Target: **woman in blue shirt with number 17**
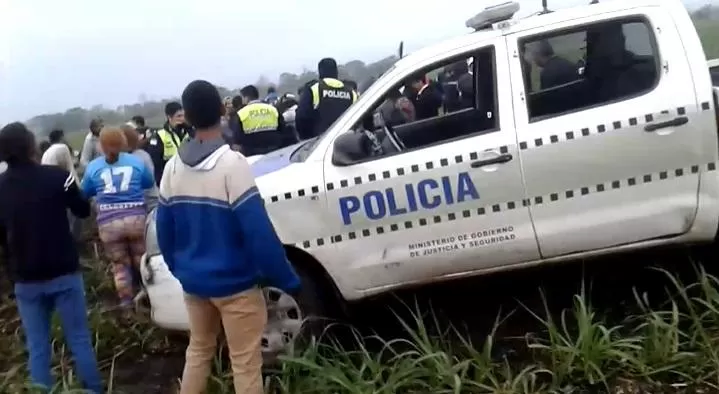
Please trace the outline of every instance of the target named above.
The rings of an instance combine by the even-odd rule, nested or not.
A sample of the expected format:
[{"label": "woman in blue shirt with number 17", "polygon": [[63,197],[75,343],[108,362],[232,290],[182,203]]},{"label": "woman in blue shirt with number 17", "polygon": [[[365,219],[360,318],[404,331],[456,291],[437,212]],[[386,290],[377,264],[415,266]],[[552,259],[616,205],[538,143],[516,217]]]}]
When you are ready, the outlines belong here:
[{"label": "woman in blue shirt with number 17", "polygon": [[100,144],[104,155],[93,160],[87,166],[82,183],[82,190],[87,198],[95,197],[97,209],[97,218],[99,233],[106,255],[111,262],[115,285],[119,298],[121,307],[132,308],[134,295],[133,282],[133,267],[139,267],[141,256],[145,252],[144,231],[146,215],[144,196],[144,190],[154,187],[153,175],[140,158],[124,152],[127,141],[122,129],[104,128],[100,134]]}]

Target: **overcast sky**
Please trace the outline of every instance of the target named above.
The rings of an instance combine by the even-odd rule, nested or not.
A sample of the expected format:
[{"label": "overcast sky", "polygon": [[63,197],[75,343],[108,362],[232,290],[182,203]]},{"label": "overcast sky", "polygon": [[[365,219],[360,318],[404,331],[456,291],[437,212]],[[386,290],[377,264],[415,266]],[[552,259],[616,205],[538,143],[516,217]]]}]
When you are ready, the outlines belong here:
[{"label": "overcast sky", "polygon": [[[70,107],[103,104],[111,107],[138,101],[141,95],[149,99],[176,96],[189,81],[200,77],[232,89],[256,81],[261,73],[275,81],[281,71],[300,72],[304,66],[313,70],[320,57],[332,56],[342,63],[355,59],[373,61],[396,52],[399,41],[404,40],[407,51],[467,31],[463,22],[491,2],[480,0],[364,0],[350,1],[328,0],[277,0],[263,1],[215,0],[0,0],[0,124],[15,120],[25,120],[37,114],[63,111]],[[523,15],[540,9],[541,0],[520,0]],[[585,3],[589,0],[549,0],[550,9]],[[703,0],[691,0],[692,4],[703,4]]]}]

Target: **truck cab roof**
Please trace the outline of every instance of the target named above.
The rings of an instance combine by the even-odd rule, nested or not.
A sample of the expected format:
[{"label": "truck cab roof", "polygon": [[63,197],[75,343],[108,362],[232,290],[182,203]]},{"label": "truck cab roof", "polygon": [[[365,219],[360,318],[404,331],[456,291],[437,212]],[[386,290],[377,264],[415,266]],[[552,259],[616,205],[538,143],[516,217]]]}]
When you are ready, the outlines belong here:
[{"label": "truck cab roof", "polygon": [[490,40],[496,37],[573,20],[588,18],[595,18],[602,14],[615,11],[651,6],[660,6],[680,2],[676,0],[640,0],[629,2],[618,0],[608,0],[593,4],[582,5],[540,14],[534,14],[523,18],[513,17],[507,20],[494,23],[488,28],[478,30],[465,35],[457,36],[423,48],[408,54],[396,62],[394,67],[401,68],[411,68],[414,64],[443,55],[450,50],[466,47],[486,40]]}]

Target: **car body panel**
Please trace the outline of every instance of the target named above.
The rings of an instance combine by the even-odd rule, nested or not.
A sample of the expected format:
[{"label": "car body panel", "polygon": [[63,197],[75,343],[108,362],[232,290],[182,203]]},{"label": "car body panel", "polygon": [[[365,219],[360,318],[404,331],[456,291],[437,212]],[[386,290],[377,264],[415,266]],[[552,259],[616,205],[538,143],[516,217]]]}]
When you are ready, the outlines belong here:
[{"label": "car body panel", "polygon": [[292,163],[290,160],[292,153],[294,153],[296,149],[306,142],[300,142],[260,156],[253,156],[254,159],[250,162],[254,177],[260,177],[267,174],[281,169],[288,166]]},{"label": "car body panel", "polygon": [[[418,51],[399,60],[360,97],[314,144],[303,162],[290,162],[295,146],[261,156],[249,157],[258,187],[276,231],[287,248],[301,249],[323,266],[344,300],[357,300],[399,288],[493,272],[671,244],[713,241],[719,222],[719,184],[715,170],[719,155],[711,81],[699,39],[684,6],[677,0],[641,0],[630,2],[608,1],[497,24],[492,28],[459,37]],[[658,42],[661,82],[646,94],[538,121],[530,121],[519,62],[518,42],[522,37],[569,28],[583,23],[633,15],[646,17]],[[499,123],[498,129],[344,167],[332,164],[333,144],[341,134],[348,132],[396,85],[416,71],[489,46],[496,47],[496,83]],[[153,319],[164,327],[185,327],[180,286],[169,273],[160,254],[143,261],[143,278],[153,305]],[[513,159],[506,163],[472,169],[471,162],[510,153]],[[441,204],[412,205],[412,198],[431,189],[443,192],[430,195],[441,199]],[[645,126],[671,120],[686,116],[687,123],[647,133]],[[417,251],[434,249],[437,253],[422,254]]]},{"label": "car body panel", "polygon": [[[517,43],[551,29],[560,32],[589,25],[599,20],[624,20],[627,40],[633,39],[635,54],[650,56],[657,51],[660,57],[656,65],[658,84],[644,92],[619,101],[578,110],[570,113],[532,120],[525,103],[523,84],[514,84],[515,114],[518,140],[526,146],[522,151],[522,162],[528,196],[536,201],[555,200],[553,204],[533,203],[531,209],[542,257],[547,258],[686,233],[690,229],[696,214],[700,171],[693,171],[694,166],[706,170],[707,164],[717,161],[716,135],[702,132],[708,112],[702,109],[692,83],[686,83],[691,69],[668,7],[646,6],[604,13],[601,17],[591,16],[527,30],[507,36],[508,44],[518,51]],[[644,128],[683,117],[688,119],[688,123],[649,132]],[[521,62],[516,59],[511,63],[513,76],[521,72]],[[653,48],[651,35],[653,31],[662,31]]]}]

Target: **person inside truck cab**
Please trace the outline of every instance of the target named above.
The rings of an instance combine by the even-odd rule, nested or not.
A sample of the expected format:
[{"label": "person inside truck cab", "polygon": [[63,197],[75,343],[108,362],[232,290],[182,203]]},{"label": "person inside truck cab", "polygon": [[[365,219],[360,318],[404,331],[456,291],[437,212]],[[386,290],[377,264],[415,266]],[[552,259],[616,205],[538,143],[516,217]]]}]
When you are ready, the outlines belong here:
[{"label": "person inside truck cab", "polygon": [[415,120],[415,111],[414,106],[410,100],[400,92],[398,88],[389,91],[385,102],[377,109],[381,114],[386,125],[393,127],[412,122]]},{"label": "person inside truck cab", "polygon": [[456,112],[463,109],[472,107],[474,104],[474,83],[472,74],[470,74],[467,62],[463,59],[446,68],[446,78],[443,83],[444,97],[444,113]]},{"label": "person inside truck cab", "polygon": [[532,58],[535,64],[541,69],[540,74],[540,88],[545,89],[571,82],[578,79],[577,66],[568,60],[556,55],[552,46],[548,40],[541,40],[533,49],[532,54]]},{"label": "person inside truck cab", "polygon": [[405,86],[405,93],[414,106],[416,120],[426,119],[438,116],[443,103],[443,98],[441,93],[433,86],[429,82],[424,74],[415,74],[408,79]]},{"label": "person inside truck cab", "polygon": [[523,42],[520,46],[520,61],[522,65],[523,78],[524,82],[524,86],[528,88],[532,87],[532,65],[528,56],[528,52],[527,47]]},{"label": "person inside truck cab", "polygon": [[621,24],[614,24],[610,23],[588,32],[587,64],[585,74],[594,85],[596,100],[607,100],[612,97],[624,95],[650,88],[656,79],[656,70],[653,57],[639,56],[626,48],[626,39]]}]

